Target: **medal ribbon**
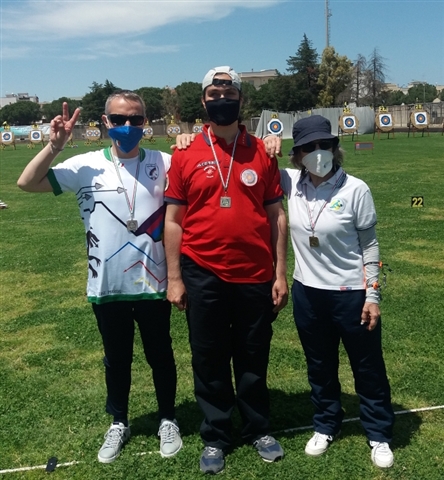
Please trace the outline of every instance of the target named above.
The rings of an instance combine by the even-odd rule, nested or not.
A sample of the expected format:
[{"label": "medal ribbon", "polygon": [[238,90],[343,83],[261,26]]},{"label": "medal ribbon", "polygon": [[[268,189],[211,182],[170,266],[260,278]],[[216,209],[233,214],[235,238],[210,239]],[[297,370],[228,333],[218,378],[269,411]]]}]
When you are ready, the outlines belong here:
[{"label": "medal ribbon", "polygon": [[235,138],[230,161],[228,173],[227,178],[225,183],[223,177],[223,175],[220,166],[211,137],[211,126],[208,130],[209,134],[209,139],[214,158],[216,162],[218,171],[225,194],[227,193],[233,162],[238,138],[240,131],[238,130]]},{"label": "medal ribbon", "polygon": [[135,176],[135,180],[134,184],[133,191],[132,201],[130,201],[127,190],[122,180],[117,163],[116,159],[110,148],[109,150],[111,158],[112,158],[115,169],[120,182],[123,188],[125,197],[130,215],[130,220],[134,219],[135,206],[136,200],[136,196],[138,181],[141,159],[140,150],[139,153],[136,171]]},{"label": "medal ribbon", "polygon": [[345,179],[347,173],[343,172],[336,182],[331,191],[328,199],[324,201],[324,203],[318,213],[314,221],[308,204],[307,197],[307,187],[305,183],[305,199],[306,207],[308,215],[313,236],[314,236],[315,228],[318,220],[322,212],[326,206],[330,202],[336,188],[340,187]]}]

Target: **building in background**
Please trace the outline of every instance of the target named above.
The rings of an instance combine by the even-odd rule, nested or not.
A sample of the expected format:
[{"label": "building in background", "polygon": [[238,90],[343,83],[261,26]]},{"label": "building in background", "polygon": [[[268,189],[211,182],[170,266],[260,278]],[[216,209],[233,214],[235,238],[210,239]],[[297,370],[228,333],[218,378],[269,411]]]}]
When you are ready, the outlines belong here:
[{"label": "building in background", "polygon": [[278,73],[276,69],[270,69],[266,70],[262,70],[257,72],[252,71],[250,72],[242,72],[238,74],[242,82],[248,83],[252,85],[257,89],[264,84],[268,83],[268,81],[277,77]]}]

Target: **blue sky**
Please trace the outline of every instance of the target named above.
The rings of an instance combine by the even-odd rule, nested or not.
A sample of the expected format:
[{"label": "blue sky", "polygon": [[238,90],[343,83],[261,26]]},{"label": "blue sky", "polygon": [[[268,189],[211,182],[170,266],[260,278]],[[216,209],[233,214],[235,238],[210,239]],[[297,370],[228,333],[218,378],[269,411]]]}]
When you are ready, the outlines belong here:
[{"label": "blue sky", "polygon": [[[320,55],[326,44],[325,0],[118,0],[0,0],[1,15],[0,76],[0,95],[26,92],[39,97],[40,101],[51,101],[62,96],[84,96],[93,82],[104,83],[106,78],[121,88],[135,89],[143,86],[174,87],[185,81],[200,82],[207,71],[214,66],[229,64],[238,72],[276,68],[284,74],[287,67],[286,59],[295,54],[305,33]],[[444,0],[330,0],[330,44],[339,53],[354,61],[359,53],[367,57],[377,47],[387,66],[386,81],[403,86],[414,80],[444,85]]]}]

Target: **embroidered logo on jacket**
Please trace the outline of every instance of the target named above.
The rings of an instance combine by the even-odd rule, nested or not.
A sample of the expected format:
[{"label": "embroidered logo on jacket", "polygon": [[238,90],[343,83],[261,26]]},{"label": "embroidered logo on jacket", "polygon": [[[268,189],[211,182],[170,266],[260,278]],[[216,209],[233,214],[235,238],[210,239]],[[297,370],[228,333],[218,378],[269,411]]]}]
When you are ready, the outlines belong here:
[{"label": "embroidered logo on jacket", "polygon": [[253,186],[257,183],[258,177],[257,173],[254,170],[250,169],[245,169],[241,174],[241,180],[245,185],[249,186]]},{"label": "embroidered logo on jacket", "polygon": [[146,164],[145,166],[145,170],[147,177],[154,181],[159,177],[159,169],[157,165],[158,164]]}]

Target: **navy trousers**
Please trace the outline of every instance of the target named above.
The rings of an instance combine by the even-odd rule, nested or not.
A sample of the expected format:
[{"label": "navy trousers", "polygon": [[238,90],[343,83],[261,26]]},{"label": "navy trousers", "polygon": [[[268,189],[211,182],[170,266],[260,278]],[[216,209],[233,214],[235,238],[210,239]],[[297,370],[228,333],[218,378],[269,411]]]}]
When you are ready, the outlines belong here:
[{"label": "navy trousers", "polygon": [[374,330],[369,332],[361,323],[361,314],[365,299],[365,291],[338,291],[324,290],[307,287],[296,280],[292,287],[293,311],[296,325],[307,362],[308,378],[311,388],[311,398],[315,411],[313,419],[314,431],[332,436],[339,432],[343,416],[340,397],[341,388],[338,376],[339,360],[339,342],[342,341],[349,358],[355,382],[355,390],[360,400],[360,420],[369,440],[391,443],[394,420],[394,415],[391,403],[391,394],[382,352],[381,337],[381,320]]},{"label": "navy trousers", "polygon": [[131,368],[133,356],[135,321],[138,325],[146,359],[151,368],[158,406],[159,419],[166,418],[171,420],[175,418],[175,400],[177,379],[170,332],[170,321],[171,305],[168,301],[160,300],[141,300],[137,301],[120,301],[101,304],[91,304],[97,320],[97,324],[103,340],[105,373],[107,392],[106,411],[113,416],[115,420],[127,420],[130,388],[131,384]]},{"label": "navy trousers", "polygon": [[[182,275],[188,297],[188,305],[187,316],[196,399],[204,414],[200,432],[205,445],[224,449],[232,444],[231,429],[231,415],[236,402],[243,422],[241,434],[245,441],[252,442],[258,438],[269,433],[269,398],[267,384],[267,372],[272,331],[272,323],[276,317],[271,296],[271,282],[260,284],[239,284],[225,282],[209,271],[199,266],[187,256],[182,256]],[[233,367],[235,390],[232,381],[231,360]]]}]

